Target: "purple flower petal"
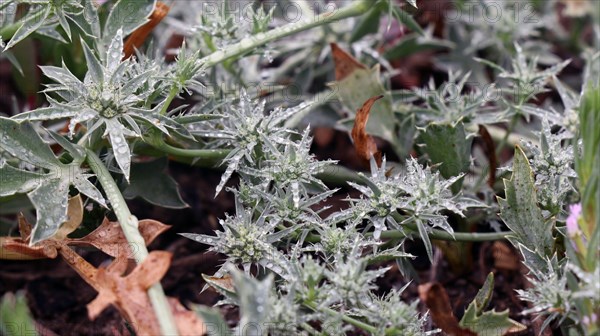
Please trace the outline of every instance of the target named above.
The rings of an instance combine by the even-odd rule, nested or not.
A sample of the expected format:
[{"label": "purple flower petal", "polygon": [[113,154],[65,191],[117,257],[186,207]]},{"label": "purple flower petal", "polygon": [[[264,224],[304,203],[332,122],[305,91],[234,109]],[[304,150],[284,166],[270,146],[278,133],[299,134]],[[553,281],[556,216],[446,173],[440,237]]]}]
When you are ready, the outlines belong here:
[{"label": "purple flower petal", "polygon": [[570,213],[566,221],[566,225],[568,234],[572,236],[576,235],[579,231],[578,219],[581,213],[582,208],[580,203],[576,203],[578,204],[573,204],[569,206]]}]

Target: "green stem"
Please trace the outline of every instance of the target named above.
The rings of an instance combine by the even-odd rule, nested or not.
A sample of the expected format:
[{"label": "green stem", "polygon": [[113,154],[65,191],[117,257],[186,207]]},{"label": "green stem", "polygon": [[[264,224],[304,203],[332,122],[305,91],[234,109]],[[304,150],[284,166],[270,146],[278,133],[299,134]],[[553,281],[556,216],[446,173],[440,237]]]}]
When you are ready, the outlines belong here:
[{"label": "green stem", "polygon": [[173,100],[177,95],[180,89],[178,84],[173,84],[166,99],[164,104],[160,112],[161,115],[166,115],[168,108]]},{"label": "green stem", "polygon": [[[502,240],[506,239],[513,232],[508,232],[474,233],[456,232],[453,234],[437,229],[432,229],[428,234],[430,239],[447,241],[470,242],[478,242]],[[381,238],[387,238],[391,239],[396,238],[404,238],[406,235],[399,231],[395,230],[390,230],[381,232]],[[418,233],[418,227],[414,224],[406,224],[402,226],[414,233]]]},{"label": "green stem", "polygon": [[[122,228],[125,236],[128,242],[132,247],[136,247],[136,251],[133,256],[138,264],[142,263],[148,255],[148,251],[144,239],[138,229],[138,220],[130,211],[116,183],[98,156],[92,151],[87,148],[87,161],[91,168],[97,176],[98,180],[102,186]],[[178,335],[178,331],[175,323],[166,297],[160,283],[157,283],[148,289],[148,294],[161,329],[161,334],[165,335],[174,336]]]},{"label": "green stem", "polygon": [[327,307],[323,307],[319,308],[314,302],[304,302],[305,306],[315,311],[321,311],[326,313],[332,316],[339,316],[342,320],[371,334],[374,334],[377,330],[376,328],[368,324],[348,316],[341,313],[337,311]]},{"label": "green stem", "polygon": [[234,58],[248,53],[261,46],[272,41],[306,30],[343,19],[360,15],[366,13],[372,6],[372,1],[368,0],[354,0],[351,4],[336,11],[324,13],[317,16],[282,26],[264,33],[260,33],[243,39],[239,42],[226,47],[222,50],[218,50],[199,60],[205,67],[210,67],[220,63],[228,59]]}]

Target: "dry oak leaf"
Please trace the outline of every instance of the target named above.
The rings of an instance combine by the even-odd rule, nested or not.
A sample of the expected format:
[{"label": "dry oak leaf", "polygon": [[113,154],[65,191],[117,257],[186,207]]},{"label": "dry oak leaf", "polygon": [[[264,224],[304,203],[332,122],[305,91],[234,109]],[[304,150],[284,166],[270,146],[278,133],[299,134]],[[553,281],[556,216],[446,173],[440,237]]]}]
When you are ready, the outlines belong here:
[{"label": "dry oak leaf", "polygon": [[[93,246],[113,257],[118,258],[125,257],[129,259],[133,259],[137,247],[130,246],[120,226],[119,222],[111,222],[105,217],[102,224],[92,232],[84,237],[80,238],[67,239],[67,244],[75,246]],[[158,236],[171,227],[155,220],[146,219],[139,221],[138,228],[147,246]]]},{"label": "dry oak leaf", "polygon": [[[94,320],[101,312],[111,304],[117,307],[123,317],[130,322],[138,335],[160,335],[160,328],[155,316],[147,291],[152,285],[158,283],[168,270],[172,256],[171,252],[161,251],[152,251],[130,274],[123,276],[115,272],[101,268],[97,270],[97,286],[98,296],[87,306],[90,319]],[[179,332],[186,335],[202,335],[206,332],[205,327],[200,319],[191,315],[178,303],[170,302]]]},{"label": "dry oak leaf", "polygon": [[385,96],[381,95],[378,96],[372,97],[365,102],[362,107],[358,109],[356,116],[354,125],[351,134],[357,154],[364,160],[369,161],[372,156],[375,158],[378,166],[381,166],[381,153],[378,151],[377,146],[372,136],[366,132],[366,127],[368,120],[370,111],[374,103]]}]

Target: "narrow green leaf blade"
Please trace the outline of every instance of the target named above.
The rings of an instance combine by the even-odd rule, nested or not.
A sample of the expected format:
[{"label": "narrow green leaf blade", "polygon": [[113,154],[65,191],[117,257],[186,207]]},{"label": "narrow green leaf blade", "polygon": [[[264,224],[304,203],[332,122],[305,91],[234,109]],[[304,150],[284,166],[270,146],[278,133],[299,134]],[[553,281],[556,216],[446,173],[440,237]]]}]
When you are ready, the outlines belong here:
[{"label": "narrow green leaf blade", "polygon": [[423,30],[420,26],[414,19],[411,14],[408,13],[397,6],[396,5],[393,9],[393,13],[397,20],[402,24],[407,27],[414,32],[418,33],[420,35],[424,35],[424,31]]},{"label": "narrow green leaf blade", "polygon": [[4,51],[8,50],[16,44],[21,41],[34,32],[45,23],[51,11],[51,5],[46,5],[35,11],[35,13],[28,13],[25,20],[19,29],[15,33],[11,39],[7,44],[4,49]]},{"label": "narrow green leaf blade", "polygon": [[488,305],[491,299],[493,293],[494,285],[494,273],[490,272],[487,277],[482,287],[478,292],[472,303],[475,304],[477,310],[477,314],[481,314]]}]

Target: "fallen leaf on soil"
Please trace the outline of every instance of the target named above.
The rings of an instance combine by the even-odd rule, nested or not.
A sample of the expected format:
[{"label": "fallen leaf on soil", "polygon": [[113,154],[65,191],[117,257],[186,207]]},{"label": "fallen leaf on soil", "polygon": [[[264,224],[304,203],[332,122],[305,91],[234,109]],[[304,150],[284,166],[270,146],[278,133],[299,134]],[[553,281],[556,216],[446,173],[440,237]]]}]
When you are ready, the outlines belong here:
[{"label": "fallen leaf on soil", "polygon": [[[138,335],[160,335],[160,328],[147,292],[150,287],[159,282],[168,270],[172,257],[171,252],[161,251],[153,251],[128,276],[123,276],[102,268],[98,269],[96,277],[98,296],[87,306],[90,319],[94,320],[101,312],[111,304],[115,306],[133,327]],[[175,299],[171,299],[170,304],[180,335],[203,335],[206,331],[204,324],[195,314],[187,310]]]},{"label": "fallen leaf on soil", "polygon": [[372,97],[366,101],[363,105],[357,112],[354,125],[351,134],[357,154],[364,160],[369,161],[372,156],[374,157],[378,165],[381,166],[381,153],[378,151],[377,146],[372,136],[367,133],[365,128],[368,120],[370,111],[374,103],[385,96],[380,95],[378,96]]},{"label": "fallen leaf on soil", "polygon": [[496,241],[492,246],[492,254],[494,261],[494,267],[501,270],[517,271],[520,267],[520,259],[510,247],[504,242]]},{"label": "fallen leaf on soil", "polygon": [[158,330],[158,323],[151,312],[151,304],[146,291],[154,284],[160,281],[168,269],[172,255],[168,252],[154,251],[149,254],[147,258],[128,275],[124,277],[102,268],[97,269],[97,286],[98,296],[87,306],[90,319],[94,320],[101,312],[111,304],[115,305],[126,319],[137,329],[139,334],[154,334]]},{"label": "fallen leaf on soil", "polygon": [[186,309],[176,298],[168,298],[168,299],[180,336],[195,336],[202,335],[206,334],[207,330],[206,326],[202,320],[197,313],[191,311]]},{"label": "fallen leaf on soil", "polygon": [[[89,234],[82,238],[70,239],[66,240],[69,245],[80,246],[93,246],[113,257],[125,257],[132,259],[136,250],[130,246],[120,226],[119,222],[110,222],[106,217],[101,225]],[[145,219],[147,220],[140,220],[138,228],[147,245],[149,244],[159,235],[171,227],[155,220]]]},{"label": "fallen leaf on soil", "polygon": [[332,50],[332,54],[335,65],[335,78],[337,82],[342,80],[351,74],[357,69],[367,69],[367,67],[362,64],[351,55],[342,49],[335,43],[331,43],[330,46]]},{"label": "fallen leaf on soil", "polygon": [[477,336],[477,334],[469,330],[460,327],[458,321],[454,315],[448,296],[443,286],[438,283],[426,283],[418,286],[419,298],[424,302],[429,309],[432,317],[432,319],[436,326],[449,335],[462,336]]},{"label": "fallen leaf on soil", "polygon": [[68,204],[67,217],[67,222],[63,223],[55,235],[51,238],[38,243],[33,246],[29,246],[29,240],[32,230],[32,226],[26,219],[22,213],[18,215],[18,225],[21,238],[11,237],[2,237],[0,248],[0,259],[19,260],[24,260],[43,259],[48,258],[53,259],[58,256],[58,251],[64,243],[66,236],[73,231],[80,225],[83,218],[83,204],[80,195],[69,198]]},{"label": "fallen leaf on soil", "polygon": [[144,42],[148,36],[153,30],[163,19],[169,13],[170,7],[163,2],[157,1],[154,9],[149,18],[149,21],[137,29],[126,39],[123,50],[125,55],[124,58],[125,60],[135,54],[135,49],[139,49]]}]

